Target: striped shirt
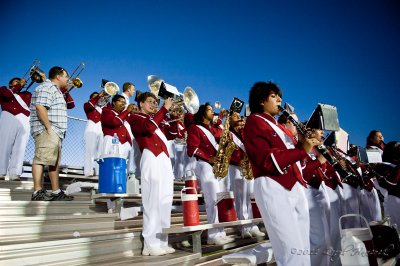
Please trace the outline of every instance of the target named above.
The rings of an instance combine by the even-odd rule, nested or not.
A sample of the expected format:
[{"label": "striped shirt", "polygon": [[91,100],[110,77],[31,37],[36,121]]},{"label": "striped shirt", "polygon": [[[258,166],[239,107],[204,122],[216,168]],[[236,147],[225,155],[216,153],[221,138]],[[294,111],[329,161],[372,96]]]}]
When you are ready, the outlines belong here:
[{"label": "striped shirt", "polygon": [[48,79],[44,83],[40,84],[35,90],[32,97],[30,110],[31,108],[30,126],[31,124],[31,135],[34,137],[38,135],[43,132],[45,128],[43,124],[39,118],[36,111],[35,105],[42,105],[47,109],[48,113],[48,118],[52,128],[58,136],[62,139],[64,139],[67,126],[67,109],[65,100],[62,93],[56,85]]}]

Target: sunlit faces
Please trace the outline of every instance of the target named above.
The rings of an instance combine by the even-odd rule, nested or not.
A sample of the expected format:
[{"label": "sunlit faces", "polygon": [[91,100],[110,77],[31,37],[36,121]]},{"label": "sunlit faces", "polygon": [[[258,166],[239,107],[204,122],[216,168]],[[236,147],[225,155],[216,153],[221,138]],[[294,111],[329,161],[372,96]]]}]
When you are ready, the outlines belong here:
[{"label": "sunlit faces", "polygon": [[323,140],[324,131],[319,129],[315,129],[317,130],[314,130],[314,135],[313,133],[314,139],[315,137],[318,141],[322,142]]},{"label": "sunlit faces", "polygon": [[61,73],[58,75],[57,76],[58,85],[60,88],[65,87],[68,85],[69,77],[69,76],[65,70],[63,70],[62,73]]},{"label": "sunlit faces", "polygon": [[10,87],[13,87],[21,83],[21,81],[16,79],[12,81],[10,85]]},{"label": "sunlit faces", "polygon": [[147,97],[145,101],[144,102],[140,102],[140,110],[144,113],[150,115],[148,114],[152,114],[156,112],[157,112],[158,108],[158,104],[157,100],[152,97]]},{"label": "sunlit faces", "polygon": [[384,142],[384,138],[381,132],[378,131],[372,139],[372,142],[377,145],[382,144],[380,143]]},{"label": "sunlit faces", "polygon": [[236,112],[233,112],[230,117],[230,125],[233,127],[241,126],[243,123],[243,122],[242,118],[240,114]]},{"label": "sunlit faces", "polygon": [[206,107],[206,111],[204,115],[204,118],[210,121],[212,121],[214,116],[214,111],[212,107],[213,106],[207,105]]},{"label": "sunlit faces", "polygon": [[278,94],[272,93],[268,96],[268,98],[264,100],[261,104],[263,107],[263,112],[272,116],[278,115],[279,113],[278,105],[281,105],[282,100],[280,96]]},{"label": "sunlit faces", "polygon": [[117,101],[113,102],[113,109],[119,112],[121,112],[125,109],[126,103],[125,99],[123,98],[118,99]]}]

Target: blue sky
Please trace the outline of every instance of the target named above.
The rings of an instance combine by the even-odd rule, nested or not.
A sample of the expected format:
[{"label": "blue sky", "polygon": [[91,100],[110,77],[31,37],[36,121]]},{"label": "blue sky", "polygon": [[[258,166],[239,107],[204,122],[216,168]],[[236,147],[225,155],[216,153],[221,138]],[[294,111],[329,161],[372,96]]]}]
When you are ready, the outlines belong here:
[{"label": "blue sky", "polygon": [[187,86],[194,88],[202,103],[220,101],[226,109],[234,96],[247,101],[249,89],[255,81],[270,80],[278,83],[284,92],[283,101],[292,104],[301,120],[307,119],[319,102],[337,106],[340,124],[350,135],[350,142],[365,146],[365,138],[371,129],[381,129],[387,141],[400,139],[400,130],[398,114],[400,79],[400,5],[398,1],[372,1],[368,0],[350,1],[181,1],[58,1],[3,1],[0,6],[0,84],[6,85],[12,76],[22,76],[35,58],[40,59],[42,69],[47,73],[52,66],[59,65],[72,72],[81,60],[86,63],[86,68],[80,77],[84,83],[83,87],[72,92],[77,107],[69,111],[69,115],[84,118],[83,105],[92,91],[99,91],[101,78],[114,81],[121,86],[126,81],[133,81],[139,91],[148,90],[146,77],[151,74],[159,76],[182,91]]}]

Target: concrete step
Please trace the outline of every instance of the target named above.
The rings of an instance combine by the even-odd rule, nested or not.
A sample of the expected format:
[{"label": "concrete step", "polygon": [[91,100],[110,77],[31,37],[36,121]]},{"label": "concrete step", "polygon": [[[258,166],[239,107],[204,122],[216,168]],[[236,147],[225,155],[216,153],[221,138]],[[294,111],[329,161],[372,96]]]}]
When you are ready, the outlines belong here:
[{"label": "concrete step", "polygon": [[107,213],[107,209],[105,204],[92,204],[91,201],[77,201],[72,201],[0,201],[0,216],[6,215],[13,216],[20,216],[41,215],[64,214],[80,214],[97,212],[100,213]]},{"label": "concrete step", "polygon": [[[33,191],[32,189],[18,188],[0,188],[0,201],[30,201]],[[91,197],[89,192],[79,192],[73,194],[75,202],[76,201],[90,201]]]},{"label": "concrete step", "polygon": [[136,255],[140,254],[142,247],[142,243],[140,239],[140,232],[131,232],[127,233],[115,233],[108,235],[104,235],[89,237],[83,237],[59,240],[8,245],[1,246],[0,253],[0,265],[40,265],[52,263],[58,263],[61,261],[72,260],[99,256],[100,255],[112,254],[129,252]]},{"label": "concrete step", "polygon": [[198,254],[194,254],[190,252],[183,251],[177,250],[175,253],[157,257],[147,256],[142,256],[141,254],[137,254],[137,252],[128,252],[112,254],[102,255],[98,256],[65,261],[60,262],[56,263],[51,263],[47,265],[54,266],[86,265],[106,266],[141,265],[157,266],[170,265],[194,265],[194,262],[201,256]]}]

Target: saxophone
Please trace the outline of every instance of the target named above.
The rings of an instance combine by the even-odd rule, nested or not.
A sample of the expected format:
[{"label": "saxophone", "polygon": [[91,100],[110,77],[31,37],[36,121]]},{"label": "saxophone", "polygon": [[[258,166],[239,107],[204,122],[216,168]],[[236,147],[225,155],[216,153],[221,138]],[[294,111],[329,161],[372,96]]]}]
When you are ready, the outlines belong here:
[{"label": "saxophone", "polygon": [[[231,157],[234,151],[239,148],[233,141],[231,136],[232,132],[230,132],[229,127],[229,121],[230,115],[228,115],[224,123],[223,133],[219,143],[219,145],[214,164],[213,168],[213,172],[216,178],[220,180],[226,177],[228,173],[229,165]],[[245,179],[249,180],[253,179],[253,175],[250,163],[248,157],[246,153],[244,153],[244,158],[240,161],[241,174]]]},{"label": "saxophone", "polygon": [[222,179],[227,176],[229,165],[230,159],[234,151],[237,147],[237,146],[231,139],[231,134],[232,134],[229,129],[229,119],[230,115],[228,114],[224,123],[223,133],[219,143],[219,146],[217,151],[213,168],[213,172],[216,178],[218,179]]}]

